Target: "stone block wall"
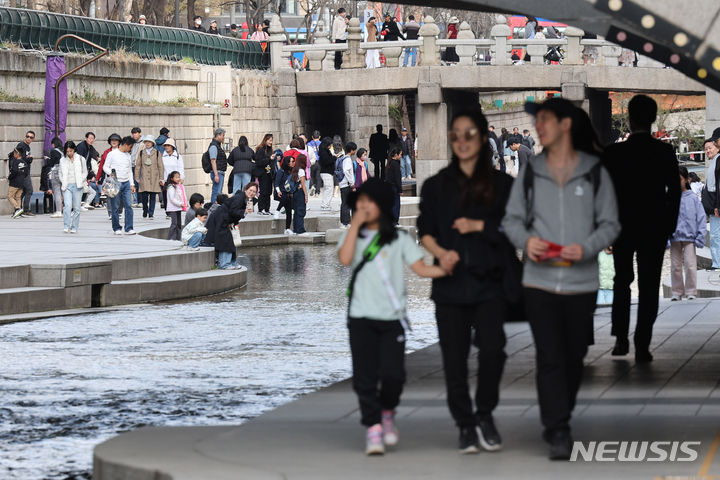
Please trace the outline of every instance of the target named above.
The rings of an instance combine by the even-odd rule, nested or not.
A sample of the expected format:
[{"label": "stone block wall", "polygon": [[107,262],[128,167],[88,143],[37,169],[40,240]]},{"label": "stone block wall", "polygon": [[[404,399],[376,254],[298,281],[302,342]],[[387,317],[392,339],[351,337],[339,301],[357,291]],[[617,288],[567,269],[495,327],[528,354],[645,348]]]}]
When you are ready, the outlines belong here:
[{"label": "stone block wall", "polygon": [[389,129],[388,126],[389,122],[388,109],[389,95],[364,95],[366,96],[345,97],[345,109],[346,113],[345,128],[345,138],[356,143],[359,147],[368,148],[370,135],[376,132],[376,124],[382,124],[386,133]]}]

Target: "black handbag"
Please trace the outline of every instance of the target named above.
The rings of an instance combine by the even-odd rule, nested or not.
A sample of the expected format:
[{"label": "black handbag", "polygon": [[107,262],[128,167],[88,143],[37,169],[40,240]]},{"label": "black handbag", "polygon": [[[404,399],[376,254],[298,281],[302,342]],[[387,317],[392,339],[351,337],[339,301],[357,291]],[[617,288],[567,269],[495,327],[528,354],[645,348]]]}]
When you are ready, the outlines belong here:
[{"label": "black handbag", "polygon": [[706,185],[704,186],[701,192],[701,202],[706,214],[710,216],[714,215],[714,211],[716,207],[717,203],[717,192],[709,192]]}]

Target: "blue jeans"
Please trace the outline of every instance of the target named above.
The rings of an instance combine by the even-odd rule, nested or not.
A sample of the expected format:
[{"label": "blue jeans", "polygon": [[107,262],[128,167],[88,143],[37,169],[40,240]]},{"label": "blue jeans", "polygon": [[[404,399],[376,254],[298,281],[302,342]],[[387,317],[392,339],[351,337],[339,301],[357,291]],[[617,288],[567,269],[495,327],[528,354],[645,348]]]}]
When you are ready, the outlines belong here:
[{"label": "blue jeans", "polygon": [[63,198],[64,206],[63,210],[64,228],[77,230],[79,223],[80,210],[81,206],[81,201],[83,193],[83,189],[78,187],[74,184],[69,184],[63,194]]},{"label": "blue jeans", "polygon": [[401,177],[403,178],[408,177],[412,175],[412,164],[409,155],[403,155],[401,158]]},{"label": "blue jeans", "polygon": [[306,232],[304,224],[304,218],[306,214],[305,194],[302,189],[298,189],[294,194],[293,198],[294,208],[294,214],[293,225],[295,234],[299,235]]},{"label": "blue jeans", "polygon": [[131,189],[132,185],[131,181],[126,181],[124,182],[119,182],[119,192],[115,197],[111,199],[111,207],[112,225],[113,231],[118,231],[122,229],[119,220],[119,208],[123,206],[125,213],[124,225],[125,227],[125,233],[133,229],[133,211],[131,203]]},{"label": "blue jeans", "polygon": [[712,267],[716,268],[720,268],[720,218],[713,215],[709,217],[710,223],[710,247],[712,259]]},{"label": "blue jeans", "polygon": [[139,194],[143,209],[143,217],[148,217],[153,218],[155,209],[157,192],[140,192]]},{"label": "blue jeans", "polygon": [[100,198],[101,194],[101,189],[99,185],[95,182],[89,182],[89,186],[95,191],[95,196],[93,200],[93,206],[95,206],[99,205]]},{"label": "blue jeans", "polygon": [[212,184],[212,188],[210,204],[214,204],[218,194],[222,193],[222,189],[224,182],[225,171],[218,171],[219,182],[215,183],[214,179],[214,175],[211,171],[210,175],[209,173]]},{"label": "blue jeans", "polygon": [[188,244],[189,247],[194,248],[199,247],[202,242],[205,238],[205,234],[204,234],[200,232],[197,232],[189,239]]},{"label": "blue jeans", "polygon": [[408,65],[408,59],[411,58],[411,66],[416,66],[417,48],[406,48],[403,63],[403,67],[407,67]]},{"label": "blue jeans", "polygon": [[251,175],[248,173],[237,173],[233,175],[233,195],[239,191],[243,191],[244,186],[251,182]]},{"label": "blue jeans", "polygon": [[132,203],[133,205],[138,203],[138,195],[139,183],[134,180],[135,176],[135,167],[132,167],[132,171],[133,177],[132,181],[135,187],[136,193],[132,193]]},{"label": "blue jeans", "polygon": [[230,252],[218,252],[218,268],[221,269],[226,269],[226,268],[239,265],[236,259],[234,262],[232,258],[233,254]]}]

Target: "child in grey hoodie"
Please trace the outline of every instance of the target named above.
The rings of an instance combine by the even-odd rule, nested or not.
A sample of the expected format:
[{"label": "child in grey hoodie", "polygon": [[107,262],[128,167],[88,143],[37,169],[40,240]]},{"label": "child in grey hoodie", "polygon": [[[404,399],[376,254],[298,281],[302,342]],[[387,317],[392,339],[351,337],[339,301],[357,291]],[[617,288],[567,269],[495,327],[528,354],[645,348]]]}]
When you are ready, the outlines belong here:
[{"label": "child in grey hoodie", "polygon": [[507,236],[516,247],[524,250],[527,258],[523,274],[524,300],[536,347],[537,383],[541,419],[545,429],[543,437],[551,445],[550,459],[569,460],[572,446],[569,423],[582,376],[583,360],[593,336],[593,318],[599,285],[597,254],[612,243],[620,232],[615,193],[612,181],[605,169],[599,165],[598,157],[584,152],[593,151],[596,142],[590,121],[586,114],[567,100],[554,98],[540,104],[527,104],[526,109],[536,115],[536,130],[545,150],[522,168],[512,188],[502,225]]}]

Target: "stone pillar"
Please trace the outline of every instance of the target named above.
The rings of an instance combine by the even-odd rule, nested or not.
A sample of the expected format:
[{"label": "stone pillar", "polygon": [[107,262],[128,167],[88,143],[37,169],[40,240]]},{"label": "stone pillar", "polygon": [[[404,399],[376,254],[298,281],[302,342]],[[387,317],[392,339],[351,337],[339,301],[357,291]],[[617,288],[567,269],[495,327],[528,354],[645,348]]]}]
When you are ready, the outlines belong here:
[{"label": "stone pillar", "polygon": [[424,22],[419,31],[419,38],[424,42],[421,48],[419,64],[420,66],[441,65],[440,57],[436,42],[438,36],[440,32],[439,28],[435,23],[433,16],[426,16]]},{"label": "stone pillar", "polygon": [[447,165],[449,157],[449,146],[447,137],[448,125],[448,113],[447,106],[443,101],[442,89],[439,82],[429,81],[421,81],[418,86],[418,93],[416,97],[416,133],[418,141],[418,155],[416,162],[417,194],[420,194],[423,182],[428,178]]},{"label": "stone pillar", "polygon": [[[314,71],[318,71],[323,70],[323,62],[327,55],[327,51],[308,51],[306,54],[309,64],[309,70]],[[329,33],[325,28],[325,24],[323,20],[318,20],[315,31],[313,44],[320,45],[325,45],[330,43],[329,37]]]},{"label": "stone pillar", "polygon": [[[710,137],[714,129],[720,127],[720,92],[706,87],[706,114],[705,139]],[[709,166],[709,159],[706,159],[706,166]]]},{"label": "stone pillar", "polygon": [[575,68],[575,69],[563,72],[561,78],[561,87],[562,97],[575,103],[580,107],[586,98],[587,82],[587,72],[580,68]]},{"label": "stone pillar", "polygon": [[399,60],[403,50],[402,46],[390,46],[384,47],[381,50],[386,59],[386,67],[399,67]]},{"label": "stone pillar", "polygon": [[595,128],[597,134],[602,145],[608,145],[613,141],[612,134],[612,104],[607,91],[588,89],[587,94],[589,102],[589,115]]},{"label": "stone pillar", "polygon": [[271,71],[276,72],[282,69],[291,68],[288,56],[284,54],[282,50],[285,40],[284,29],[280,21],[280,17],[277,15],[273,15],[269,29],[269,37],[268,41],[270,50],[271,66]]},{"label": "stone pillar", "polygon": [[365,60],[363,55],[360,50],[360,44],[362,40],[362,35],[359,20],[357,17],[353,17],[350,21],[348,31],[349,31],[347,43],[348,45],[348,49],[343,59],[342,69],[365,68]]},{"label": "stone pillar", "polygon": [[605,66],[619,66],[619,58],[622,53],[622,47],[615,45],[603,45],[602,48],[602,54],[604,61]]},{"label": "stone pillar", "polygon": [[[456,48],[456,52],[460,58],[459,65],[474,65],[474,56],[477,50],[476,46],[468,45],[458,45]],[[460,40],[475,39],[475,36],[468,23],[463,21],[460,26],[457,38]]]},{"label": "stone pillar", "polygon": [[530,55],[532,65],[544,65],[544,56],[547,52],[547,45],[543,44],[527,44],[527,54]]},{"label": "stone pillar", "polygon": [[507,18],[499,14],[496,18],[498,23],[492,27],[490,35],[495,41],[495,44],[490,48],[491,58],[491,65],[511,65],[512,63],[510,56],[511,47],[508,43],[508,38],[513,33],[508,25]]},{"label": "stone pillar", "polygon": [[583,48],[580,43],[581,39],[584,34],[584,31],[575,27],[566,27],[565,34],[568,43],[565,58],[563,62],[564,65],[583,65],[582,54]]}]

